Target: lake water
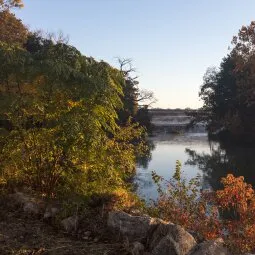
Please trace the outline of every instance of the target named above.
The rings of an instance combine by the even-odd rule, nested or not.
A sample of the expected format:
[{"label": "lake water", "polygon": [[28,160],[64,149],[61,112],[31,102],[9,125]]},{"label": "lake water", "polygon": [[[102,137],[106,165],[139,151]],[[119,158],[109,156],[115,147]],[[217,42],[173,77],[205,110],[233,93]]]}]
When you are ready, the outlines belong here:
[{"label": "lake water", "polygon": [[137,193],[143,198],[148,201],[151,199],[155,200],[158,197],[157,188],[152,179],[151,174],[152,171],[156,171],[157,174],[167,179],[172,178],[175,168],[176,160],[179,160],[182,164],[183,176],[189,179],[200,174],[202,179],[202,188],[211,188],[215,190],[220,188],[220,178],[231,172],[236,176],[242,175],[248,183],[255,185],[255,148],[235,146],[232,145],[209,141],[206,133],[186,133],[179,135],[159,134],[149,140],[152,142],[151,157],[146,160],[143,160],[142,164],[138,164],[137,169],[137,174],[134,182],[137,184]]}]

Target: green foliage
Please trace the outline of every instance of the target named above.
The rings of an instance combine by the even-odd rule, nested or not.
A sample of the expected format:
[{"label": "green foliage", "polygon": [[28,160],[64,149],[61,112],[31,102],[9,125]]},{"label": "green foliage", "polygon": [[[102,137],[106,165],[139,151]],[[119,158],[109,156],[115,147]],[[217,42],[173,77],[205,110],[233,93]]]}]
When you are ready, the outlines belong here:
[{"label": "green foliage", "polygon": [[[167,181],[168,185],[161,194],[157,202],[156,207],[152,208],[151,212],[155,213],[162,218],[171,222],[176,223],[195,233],[198,240],[211,239],[221,237],[230,250],[232,254],[243,254],[249,252],[254,252],[255,247],[254,244],[255,232],[254,228],[255,200],[255,193],[251,185],[246,183],[243,176],[236,177],[231,174],[227,174],[225,178],[221,178],[222,188],[216,191],[200,191],[200,182],[198,178],[191,179],[188,184],[182,176],[180,163],[177,161],[175,172],[171,180]],[[156,182],[164,179],[158,176],[154,173],[153,175]]]},{"label": "green foliage", "polygon": [[147,148],[140,138],[144,136],[144,129],[127,121],[121,128],[117,123],[118,112],[123,105],[122,99],[124,78],[122,72],[102,61],[98,62],[91,58],[85,57],[75,48],[60,41],[55,42],[38,34],[30,34],[23,48],[16,45],[10,45],[4,42],[0,42],[0,58],[2,65],[0,73],[0,97],[2,105],[0,115],[9,124],[9,131],[1,140],[1,168],[2,184],[15,186],[19,185],[28,187],[48,197],[73,193],[90,195],[107,193],[112,192],[119,187],[127,187],[126,181],[134,173],[136,156]]},{"label": "green foliage", "polygon": [[211,205],[210,194],[208,191],[201,192],[201,178],[198,174],[198,176],[187,181],[183,176],[181,169],[181,163],[177,160],[175,171],[173,176],[170,180],[166,180],[162,177],[153,172],[153,179],[158,186],[159,193],[159,197],[154,208],[151,210],[153,214],[163,219],[180,225],[192,231],[196,232],[199,239],[207,238],[209,239],[217,237],[220,233],[217,210]]},{"label": "green foliage", "polygon": [[254,90],[254,65],[255,61],[254,42],[254,22],[253,22],[247,27],[243,26],[233,40],[233,47],[229,55],[223,59],[219,69],[208,69],[208,70],[204,77],[204,82],[201,88],[199,95],[204,102],[202,109],[200,109],[200,116],[203,116],[208,123],[209,131],[214,131],[220,128],[223,128],[231,133],[234,137],[244,139],[247,141],[255,139],[255,131],[254,126],[255,122],[254,113],[255,105]]},{"label": "green foliage", "polygon": [[[195,200],[199,197],[200,191],[200,185],[201,187],[200,178],[199,174],[196,178],[192,178],[189,182],[184,178],[182,177],[181,166],[181,162],[177,160],[175,170],[173,177],[169,180],[165,180],[162,176],[158,176],[154,171],[152,176],[154,181],[158,186],[160,197],[161,202],[168,200],[170,207],[174,210],[177,208],[185,211],[190,213],[195,209],[192,207],[197,206]],[[162,182],[166,182],[164,186],[162,186]],[[173,212],[168,211],[171,215]],[[166,186],[166,189],[163,187]]]},{"label": "green foliage", "polygon": [[[140,124],[140,126],[145,127],[147,132],[150,133],[152,132],[151,120],[148,109],[149,105],[155,102],[155,99],[153,93],[154,92],[142,90],[138,87],[139,83],[136,76],[134,78],[132,75],[135,70],[132,66],[132,61],[129,59],[125,59],[123,60],[119,59],[120,69],[121,74],[123,75],[124,79],[122,83],[122,89],[123,93],[121,97],[123,103],[123,107],[118,110],[118,123],[121,125],[125,125],[129,121],[135,122]],[[147,103],[143,105],[140,103]]]}]

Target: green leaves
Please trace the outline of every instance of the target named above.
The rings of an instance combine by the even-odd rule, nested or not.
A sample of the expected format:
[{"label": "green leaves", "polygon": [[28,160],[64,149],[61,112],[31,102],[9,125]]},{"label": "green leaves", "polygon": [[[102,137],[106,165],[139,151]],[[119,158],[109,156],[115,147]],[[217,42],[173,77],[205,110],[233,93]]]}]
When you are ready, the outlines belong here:
[{"label": "green leaves", "polygon": [[106,193],[122,186],[126,186],[125,179],[131,176],[135,169],[135,158],[145,147],[140,138],[144,134],[144,130],[136,125],[128,122],[125,126],[121,127],[116,123],[118,117],[117,112],[122,106],[122,86],[124,79],[120,71],[103,62],[98,62],[93,59],[82,56],[78,50],[69,45],[52,41],[34,34],[29,37],[24,49],[14,45],[10,46],[4,43],[0,43],[0,58],[3,68],[0,72],[1,99],[3,100],[5,107],[2,112],[3,118],[7,118],[12,125],[12,129],[1,143],[3,153],[1,154],[2,170],[6,185],[11,182],[18,183],[29,187],[45,196],[54,196],[70,192],[84,194]]}]

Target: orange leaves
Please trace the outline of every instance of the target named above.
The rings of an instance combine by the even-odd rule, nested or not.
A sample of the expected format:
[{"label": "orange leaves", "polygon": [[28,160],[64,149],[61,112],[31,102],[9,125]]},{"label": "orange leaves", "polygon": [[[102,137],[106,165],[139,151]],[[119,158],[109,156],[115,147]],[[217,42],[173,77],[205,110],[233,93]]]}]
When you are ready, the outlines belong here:
[{"label": "orange leaves", "polygon": [[[1,30],[0,37],[0,41],[9,44],[17,44],[22,47],[25,42],[26,42],[28,34],[28,30],[22,22],[22,21],[17,18],[14,14],[9,12],[10,11],[0,11],[0,32]],[[0,1],[0,5],[1,7],[1,3]]]},{"label": "orange leaves", "polygon": [[80,101],[76,101],[68,100],[67,104],[70,110],[71,109],[75,107],[78,107],[82,105],[82,102]]},{"label": "orange leaves", "polygon": [[216,192],[216,198],[218,203],[220,207],[225,208],[225,209],[231,207],[231,209],[237,210],[237,214],[238,212],[242,217],[242,214],[246,212],[248,208],[248,204],[253,200],[252,204],[255,204],[254,201],[255,197],[254,196],[254,190],[253,190],[251,185],[244,182],[244,177],[242,176],[238,177],[234,177],[232,174],[228,174],[226,178],[222,178],[222,184],[224,185],[224,189]]},{"label": "orange leaves", "polygon": [[222,178],[222,183],[225,187],[221,190],[217,191],[215,195],[218,207],[223,209],[226,211],[231,211],[233,215],[235,215],[234,219],[226,220],[222,219],[223,225],[227,233],[225,237],[226,241],[229,245],[234,247],[241,252],[249,252],[255,250],[255,209],[255,196],[254,191],[251,185],[246,183],[243,176],[238,177],[234,177],[232,174],[228,174],[226,178]]},{"label": "orange leaves", "polygon": [[[180,201],[184,202],[184,205],[188,202],[183,201],[183,197],[179,197],[180,193],[173,192],[160,198],[157,207],[161,217],[174,223],[179,224],[188,229],[194,231],[203,239],[214,239],[218,237],[222,237],[227,245],[236,252],[255,252],[255,193],[251,185],[246,183],[243,176],[237,177],[229,173],[226,177],[221,179],[224,188],[215,192],[202,191],[199,196],[200,196],[199,203],[196,198],[195,200],[188,200],[189,207],[181,206]],[[171,195],[177,193],[177,197]]]}]

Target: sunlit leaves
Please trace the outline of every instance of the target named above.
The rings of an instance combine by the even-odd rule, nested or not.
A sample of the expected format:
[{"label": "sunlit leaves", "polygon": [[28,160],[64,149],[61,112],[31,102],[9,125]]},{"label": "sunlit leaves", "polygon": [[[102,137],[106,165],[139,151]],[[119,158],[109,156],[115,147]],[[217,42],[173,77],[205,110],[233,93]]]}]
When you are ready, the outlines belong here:
[{"label": "sunlit leaves", "polygon": [[9,10],[11,8],[22,8],[24,5],[22,0],[0,0],[0,11],[3,10]]},{"label": "sunlit leaves", "polygon": [[22,24],[21,20],[17,19],[14,14],[13,14],[6,10],[7,11],[0,11],[0,41],[3,42],[10,44],[17,44],[22,47],[26,40],[28,35],[28,31],[26,27]]},{"label": "sunlit leaves", "polygon": [[[214,239],[218,237],[222,237],[231,250],[235,252],[253,252],[255,248],[254,242],[255,238],[254,222],[255,212],[255,192],[251,185],[245,183],[243,177],[234,177],[231,173],[222,179],[223,188],[215,192],[209,191],[201,191],[199,179],[191,179],[188,185],[180,173],[180,168],[178,163],[177,165],[174,178],[167,182],[167,187],[160,186],[162,191],[158,200],[156,210],[159,216],[166,220],[179,224],[197,233],[200,238],[210,239]],[[154,181],[158,183],[162,181],[162,177],[158,176],[154,172],[153,177]]]},{"label": "sunlit leaves", "polygon": [[0,43],[0,57],[3,67],[0,72],[2,91],[1,96],[5,105],[3,117],[9,120],[12,125],[11,130],[3,142],[3,152],[1,156],[2,169],[7,185],[11,182],[27,186],[43,195],[54,196],[68,192],[75,192],[83,194],[107,193],[120,186],[124,187],[126,185],[124,180],[133,174],[135,167],[135,158],[138,152],[146,149],[140,139],[143,134],[144,130],[136,125],[128,122],[125,126],[119,127],[116,122],[118,116],[117,112],[122,106],[122,86],[124,78],[120,71],[112,67],[107,63],[82,56],[80,52],[72,46],[41,37],[37,34],[30,34],[24,48],[4,43]]}]

